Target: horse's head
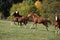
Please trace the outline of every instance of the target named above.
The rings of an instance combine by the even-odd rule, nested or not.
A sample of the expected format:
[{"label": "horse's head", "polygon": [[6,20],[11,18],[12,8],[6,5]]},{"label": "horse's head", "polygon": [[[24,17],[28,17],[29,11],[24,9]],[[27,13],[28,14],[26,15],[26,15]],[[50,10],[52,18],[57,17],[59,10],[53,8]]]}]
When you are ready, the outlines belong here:
[{"label": "horse's head", "polygon": [[37,14],[33,13],[31,13],[27,15],[29,16],[27,17],[34,17],[32,16],[37,17],[38,17]]},{"label": "horse's head", "polygon": [[31,17],[33,14],[34,13],[31,13],[27,15],[29,16],[27,17]]}]

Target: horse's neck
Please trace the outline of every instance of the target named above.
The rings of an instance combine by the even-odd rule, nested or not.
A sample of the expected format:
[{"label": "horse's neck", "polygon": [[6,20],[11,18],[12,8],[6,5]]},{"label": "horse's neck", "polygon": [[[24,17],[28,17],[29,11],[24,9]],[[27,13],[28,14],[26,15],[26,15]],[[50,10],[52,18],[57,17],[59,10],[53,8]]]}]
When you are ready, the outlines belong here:
[{"label": "horse's neck", "polygon": [[38,18],[39,17],[33,16],[32,17],[34,21],[37,17]]}]

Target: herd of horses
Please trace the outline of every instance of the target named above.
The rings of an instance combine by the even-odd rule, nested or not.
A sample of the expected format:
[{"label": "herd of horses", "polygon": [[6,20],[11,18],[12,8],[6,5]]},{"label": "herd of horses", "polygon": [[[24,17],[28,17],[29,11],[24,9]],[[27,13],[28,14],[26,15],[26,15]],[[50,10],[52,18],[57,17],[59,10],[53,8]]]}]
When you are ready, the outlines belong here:
[{"label": "herd of horses", "polygon": [[[48,27],[48,23],[51,24],[53,23],[49,20],[45,18],[39,17],[38,16],[38,15],[34,13],[30,13],[30,14],[27,15],[29,16],[21,16],[21,15],[18,17],[14,17],[13,20],[14,24],[17,24],[15,22],[19,23],[18,24],[18,25],[22,25],[22,22],[25,26],[29,21],[30,16],[31,17],[33,21],[33,26],[32,24],[30,28],[32,28],[35,24],[36,26],[36,30],[37,28],[37,24],[43,24],[46,28],[47,32],[49,30]],[[58,27],[60,30],[60,21],[54,21],[55,30],[57,30]]]}]

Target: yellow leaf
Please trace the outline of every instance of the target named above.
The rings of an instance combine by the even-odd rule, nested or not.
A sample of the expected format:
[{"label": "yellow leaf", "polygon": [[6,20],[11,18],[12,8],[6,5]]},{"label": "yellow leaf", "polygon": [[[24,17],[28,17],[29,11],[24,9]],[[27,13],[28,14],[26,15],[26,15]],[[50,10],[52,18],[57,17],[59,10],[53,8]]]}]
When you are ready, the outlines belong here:
[{"label": "yellow leaf", "polygon": [[40,8],[41,4],[41,2],[40,1],[36,1],[35,4],[36,8]]}]

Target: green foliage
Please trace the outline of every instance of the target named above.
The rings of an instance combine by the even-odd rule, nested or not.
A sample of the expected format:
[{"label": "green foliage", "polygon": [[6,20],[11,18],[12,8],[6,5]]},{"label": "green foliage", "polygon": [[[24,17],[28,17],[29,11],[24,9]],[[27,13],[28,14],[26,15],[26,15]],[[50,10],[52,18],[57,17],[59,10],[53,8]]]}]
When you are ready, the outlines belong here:
[{"label": "green foliage", "polygon": [[60,2],[59,2],[55,0],[43,0],[42,7],[38,9],[37,9],[40,13],[41,16],[47,18],[51,19],[49,20],[54,20],[54,16],[57,11],[58,15],[60,12],[60,4],[59,6]]},{"label": "green foliage", "polygon": [[18,6],[18,4],[13,4],[13,5],[10,10],[11,10],[10,13],[14,12],[14,10],[15,12]]},{"label": "green foliage", "polygon": [[13,11],[18,10],[21,15],[26,15],[31,11],[35,11],[35,9],[34,4],[32,0],[26,1],[28,0],[25,0],[21,3],[13,4],[12,8],[10,9],[10,13],[15,12]]},{"label": "green foliage", "polygon": [[41,7],[37,9],[34,4],[36,0],[32,1],[34,0],[23,0],[23,2],[21,3],[13,4],[13,5],[10,10],[10,13],[15,12],[15,10],[18,10],[21,15],[27,15],[31,12],[36,12],[36,14],[40,16],[41,14],[41,17],[50,19],[54,20],[54,15],[57,11],[58,15],[60,12],[60,2],[56,0],[43,0],[42,2],[42,6]]}]

